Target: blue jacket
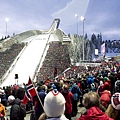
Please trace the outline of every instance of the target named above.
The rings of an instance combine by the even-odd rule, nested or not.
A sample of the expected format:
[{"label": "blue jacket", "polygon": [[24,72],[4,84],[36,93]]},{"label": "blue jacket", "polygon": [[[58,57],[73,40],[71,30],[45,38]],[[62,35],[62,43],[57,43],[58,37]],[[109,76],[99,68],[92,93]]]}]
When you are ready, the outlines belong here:
[{"label": "blue jacket", "polygon": [[87,82],[89,87],[93,82],[94,84],[94,76],[89,76]]},{"label": "blue jacket", "polygon": [[74,96],[74,100],[79,100],[79,97],[81,93],[80,88],[74,83],[70,89],[70,90]]},{"label": "blue jacket", "polygon": [[34,102],[35,116],[37,120],[39,117],[44,111],[42,106],[43,104],[44,106],[44,101],[46,94],[47,93],[43,90],[42,89],[39,93],[38,91],[38,95],[42,103],[42,105],[41,104],[37,96],[34,97]]}]

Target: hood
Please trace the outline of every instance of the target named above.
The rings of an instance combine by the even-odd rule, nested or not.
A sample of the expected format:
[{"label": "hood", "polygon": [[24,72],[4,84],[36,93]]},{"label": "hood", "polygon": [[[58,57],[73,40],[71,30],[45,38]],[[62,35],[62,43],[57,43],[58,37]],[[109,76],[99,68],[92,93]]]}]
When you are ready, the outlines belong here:
[{"label": "hood", "polygon": [[92,76],[87,77],[90,78],[92,78],[93,80],[94,76],[90,75]]},{"label": "hood", "polygon": [[101,115],[99,116],[103,115],[103,113],[98,107],[91,107],[87,112],[88,115],[92,116]]},{"label": "hood", "polygon": [[104,94],[110,94],[111,95],[110,91],[109,90],[105,90],[101,93]]},{"label": "hood", "polygon": [[110,119],[107,115],[107,114],[101,111],[100,108],[96,107],[92,107],[88,110],[86,115],[82,115],[78,120],[112,120],[114,119]]},{"label": "hood", "polygon": [[15,104],[20,105],[21,101],[20,99],[16,98],[13,104]]}]

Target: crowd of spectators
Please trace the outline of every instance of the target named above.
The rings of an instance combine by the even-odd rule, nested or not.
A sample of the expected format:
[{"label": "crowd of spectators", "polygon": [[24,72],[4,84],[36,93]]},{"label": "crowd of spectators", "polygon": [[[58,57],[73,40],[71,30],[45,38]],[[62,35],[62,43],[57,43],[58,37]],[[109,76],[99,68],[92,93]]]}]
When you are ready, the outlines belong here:
[{"label": "crowd of spectators", "polygon": [[4,52],[0,52],[0,78],[2,78],[2,77],[6,72],[9,68],[11,64],[12,64],[16,57],[20,52],[23,48],[24,47],[24,43],[20,44],[13,44],[10,49],[8,49]]},{"label": "crowd of spectators", "polygon": [[[66,76],[63,76],[62,79],[60,77],[55,80],[52,80],[42,81],[38,83],[34,83],[36,87],[38,94],[35,98],[31,99],[34,108],[36,120],[38,120],[39,116],[46,117],[44,118],[53,117],[59,117],[55,115],[61,115],[61,113],[65,115],[66,119],[71,119],[76,116],[78,111],[78,107],[84,107],[85,107],[87,111],[83,114],[80,116],[79,120],[81,120],[94,119],[95,117],[99,120],[103,119],[108,120],[112,120],[112,118],[116,120],[120,119],[120,106],[120,73],[119,64],[116,62],[105,62],[99,66],[92,67],[88,69],[86,69],[83,67],[80,68],[83,69],[79,71],[80,67],[75,67],[75,66],[71,69],[71,73],[69,69],[68,71],[68,75],[66,71]],[[50,105],[48,102],[53,99],[51,97],[46,104],[51,106],[50,107],[50,108],[46,107],[45,108],[45,112],[43,108],[45,104],[44,103],[47,98],[46,99],[47,94],[51,91],[55,91],[55,95],[57,91],[61,93],[66,101],[65,106],[65,111],[60,113],[59,114],[60,109],[56,108],[56,113],[55,111],[51,113],[51,109],[49,109],[55,106],[51,101]],[[4,88],[4,93],[6,96],[6,101],[8,97],[8,96],[12,94],[13,95],[21,100],[23,99],[25,91],[25,84],[24,87],[23,87],[15,85]],[[2,103],[2,104],[6,106],[6,105],[3,98]],[[60,108],[60,103],[55,101],[56,107],[58,103]],[[42,106],[41,104],[38,98],[39,97],[42,101]],[[28,108],[28,106],[26,106],[27,110],[32,109],[32,107]],[[40,117],[40,119],[44,119],[42,118]],[[79,106],[78,105],[79,102]]]},{"label": "crowd of spectators", "polygon": [[70,58],[68,52],[68,46],[58,41],[53,41],[55,42],[50,42],[49,44],[49,48],[46,55],[41,68],[40,69],[38,76],[38,81],[46,80],[47,78],[52,79],[54,78],[55,74],[58,75],[56,74],[60,74],[66,69],[70,66]]},{"label": "crowd of spectators", "polygon": [[[108,120],[120,120],[120,64],[115,61],[108,62],[104,62],[99,66],[76,66],[70,65],[70,58],[69,58],[67,45],[64,45],[60,42],[51,42],[44,61],[42,66],[38,75],[38,83],[34,83],[37,91],[38,95],[30,100],[30,104],[26,104],[26,109],[30,110],[34,107],[35,116],[35,120],[41,120],[45,119],[58,118],[62,116],[65,119],[69,119],[70,120],[77,115],[78,107],[85,107],[87,111],[81,115],[77,120],[103,120],[101,119]],[[0,72],[1,76],[4,74],[3,71],[5,72],[10,66],[16,57],[24,46],[24,44],[14,44],[11,48],[3,53],[0,53],[1,62],[0,67]],[[8,97],[12,94],[15,98],[19,98],[22,102],[25,94],[26,87],[25,83],[23,86],[17,85],[9,86],[0,88],[0,93],[1,103],[6,107],[8,104]],[[69,68],[66,72],[62,72]],[[59,99],[54,97],[60,97]],[[41,104],[40,99],[43,102]],[[58,76],[56,79],[56,74]],[[38,97],[40,98],[39,101]],[[62,115],[64,114],[64,117]]]}]

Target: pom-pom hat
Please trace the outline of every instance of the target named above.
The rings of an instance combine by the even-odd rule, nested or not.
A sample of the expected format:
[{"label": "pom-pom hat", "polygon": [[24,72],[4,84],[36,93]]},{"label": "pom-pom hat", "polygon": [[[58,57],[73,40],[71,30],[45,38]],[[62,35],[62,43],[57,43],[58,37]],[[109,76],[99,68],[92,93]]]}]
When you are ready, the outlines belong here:
[{"label": "pom-pom hat", "polygon": [[65,108],[65,102],[66,102],[64,97],[61,93],[56,90],[52,90],[54,91],[50,91],[46,96],[44,102],[44,110],[47,116],[50,117],[59,117],[64,114]]},{"label": "pom-pom hat", "polygon": [[13,95],[12,96],[11,94],[8,98],[8,101],[11,102],[16,99],[15,98]]},{"label": "pom-pom hat", "polygon": [[120,93],[116,93],[112,95],[111,99],[111,103],[114,109],[119,110],[120,110]]}]

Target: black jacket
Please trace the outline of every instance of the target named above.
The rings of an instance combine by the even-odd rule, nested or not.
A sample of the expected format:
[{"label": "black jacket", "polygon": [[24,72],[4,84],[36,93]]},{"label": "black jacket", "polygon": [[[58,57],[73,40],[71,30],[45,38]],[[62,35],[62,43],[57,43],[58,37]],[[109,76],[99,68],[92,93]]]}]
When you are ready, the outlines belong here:
[{"label": "black jacket", "polygon": [[24,118],[21,118],[20,113],[20,103],[21,103],[20,99],[16,98],[13,102],[11,107],[10,114],[10,120],[24,120]]}]

